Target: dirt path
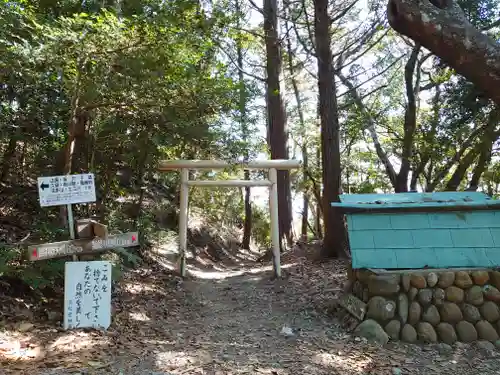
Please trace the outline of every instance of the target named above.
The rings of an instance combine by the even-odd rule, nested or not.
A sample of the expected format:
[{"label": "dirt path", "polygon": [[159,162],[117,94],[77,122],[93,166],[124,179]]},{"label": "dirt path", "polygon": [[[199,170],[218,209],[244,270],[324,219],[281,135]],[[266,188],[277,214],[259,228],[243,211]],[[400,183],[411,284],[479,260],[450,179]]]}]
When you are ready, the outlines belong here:
[{"label": "dirt path", "polygon": [[281,375],[324,374],[360,375],[375,374],[449,374],[451,370],[456,374],[499,374],[500,363],[496,352],[480,352],[474,346],[458,345],[448,353],[439,352],[440,347],[408,345],[393,343],[384,348],[377,348],[347,334],[335,318],[335,294],[339,292],[344,275],[341,263],[318,264],[292,259],[288,263],[303,262],[287,269],[287,279],[279,281],[270,280],[271,272],[263,268],[254,270],[240,266],[198,275],[205,277],[183,281],[158,269],[145,269],[127,274],[126,279],[115,288],[113,325],[107,332],[85,331],[63,332],[49,326],[35,325],[30,331],[17,336],[25,357],[1,362],[0,374],[60,375],[73,374],[100,374],[142,375],[193,374],[217,375],[230,374],[277,374]]}]

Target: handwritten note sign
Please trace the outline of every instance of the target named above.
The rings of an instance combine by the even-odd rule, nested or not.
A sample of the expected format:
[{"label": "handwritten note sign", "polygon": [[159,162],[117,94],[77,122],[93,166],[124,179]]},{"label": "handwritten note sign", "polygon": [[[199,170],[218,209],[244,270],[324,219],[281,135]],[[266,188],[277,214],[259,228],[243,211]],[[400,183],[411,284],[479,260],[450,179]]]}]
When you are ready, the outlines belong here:
[{"label": "handwritten note sign", "polygon": [[64,329],[85,328],[87,327],[107,329],[111,323],[111,274],[112,266],[109,261],[92,261],[88,262],[65,262],[64,319]]}]

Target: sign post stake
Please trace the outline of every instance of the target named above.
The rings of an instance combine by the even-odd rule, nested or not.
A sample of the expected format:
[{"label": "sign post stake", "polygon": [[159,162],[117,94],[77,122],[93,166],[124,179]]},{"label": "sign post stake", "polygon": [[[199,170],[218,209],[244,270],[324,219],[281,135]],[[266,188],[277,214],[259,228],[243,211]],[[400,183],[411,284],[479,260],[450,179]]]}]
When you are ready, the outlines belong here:
[{"label": "sign post stake", "polygon": [[[70,239],[73,240],[75,239],[74,220],[74,218],[71,204],[66,204],[67,210],[67,215],[69,231]],[[79,260],[77,255],[73,253],[72,257],[73,261],[77,261]]]},{"label": "sign post stake", "polygon": [[74,219],[73,214],[72,207],[71,203],[66,205],[67,209],[67,215],[69,230],[70,239],[73,240],[75,239],[74,223]]}]

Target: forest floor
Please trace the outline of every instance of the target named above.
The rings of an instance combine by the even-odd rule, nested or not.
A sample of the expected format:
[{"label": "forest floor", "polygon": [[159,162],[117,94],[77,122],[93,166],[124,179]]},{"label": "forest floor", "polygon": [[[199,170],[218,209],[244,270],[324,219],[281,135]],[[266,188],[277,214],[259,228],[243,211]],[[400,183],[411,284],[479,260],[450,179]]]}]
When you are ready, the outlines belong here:
[{"label": "forest floor", "polygon": [[136,270],[127,272],[123,280],[116,285],[113,297],[113,324],[106,332],[91,330],[64,331],[53,324],[27,320],[6,323],[0,334],[0,374],[60,375],[79,374],[163,375],[172,374],[272,374],[276,375],[329,374],[353,375],[382,374],[464,374],[499,374],[500,358],[495,352],[484,353],[473,345],[456,345],[450,353],[440,353],[436,345],[407,345],[393,341],[383,348],[370,345],[363,339],[352,337],[337,319],[336,297],[341,291],[346,276],[344,264],[338,261],[318,262],[307,258],[301,249],[283,256],[285,279],[272,281],[270,264],[260,264],[247,259],[234,260],[227,264],[222,263],[212,264],[191,262],[190,267],[197,276],[182,280],[155,262]]}]

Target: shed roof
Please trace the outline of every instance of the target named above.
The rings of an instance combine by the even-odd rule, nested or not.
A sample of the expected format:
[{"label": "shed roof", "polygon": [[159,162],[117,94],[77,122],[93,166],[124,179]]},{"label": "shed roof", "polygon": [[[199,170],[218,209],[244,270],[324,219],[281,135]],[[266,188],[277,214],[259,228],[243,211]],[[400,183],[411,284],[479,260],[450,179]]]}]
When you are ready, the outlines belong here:
[{"label": "shed roof", "polygon": [[[377,212],[346,212],[353,268],[415,269],[422,268],[491,267],[500,267],[500,201],[493,200],[485,194],[476,192],[442,192],[438,193],[372,194],[341,195],[342,202],[332,204],[338,207],[370,207],[385,208]],[[425,212],[407,212],[410,207],[425,207]],[[442,207],[447,207],[449,211],[442,211]]]}]

